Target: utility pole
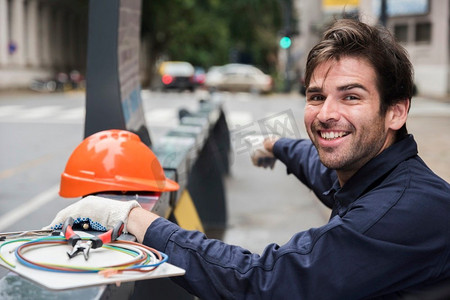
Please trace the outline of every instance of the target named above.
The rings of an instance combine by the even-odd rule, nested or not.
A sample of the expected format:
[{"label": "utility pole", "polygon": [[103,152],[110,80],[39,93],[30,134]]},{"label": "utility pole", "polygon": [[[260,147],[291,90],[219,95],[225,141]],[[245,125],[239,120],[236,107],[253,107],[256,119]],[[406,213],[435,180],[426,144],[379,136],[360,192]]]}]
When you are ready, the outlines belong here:
[{"label": "utility pole", "polygon": [[385,28],[387,24],[387,17],[388,19],[387,10],[387,0],[381,0],[381,5],[379,21]]},{"label": "utility pole", "polygon": [[284,75],[284,92],[289,93],[291,90],[291,80],[290,71],[292,62],[291,51],[291,44],[293,32],[292,31],[292,0],[281,0],[283,17],[283,38],[289,38],[289,45],[286,47],[281,46],[286,52],[285,74]]}]

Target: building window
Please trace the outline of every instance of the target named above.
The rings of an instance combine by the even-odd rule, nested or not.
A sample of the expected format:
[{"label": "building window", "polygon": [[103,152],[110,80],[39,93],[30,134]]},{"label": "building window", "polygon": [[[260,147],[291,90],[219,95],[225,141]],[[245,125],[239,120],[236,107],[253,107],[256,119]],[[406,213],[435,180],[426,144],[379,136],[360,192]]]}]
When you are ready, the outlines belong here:
[{"label": "building window", "polygon": [[408,40],[408,25],[404,24],[398,24],[394,26],[394,34],[398,42],[401,42],[406,43]]},{"label": "building window", "polygon": [[431,23],[427,23],[429,22],[425,23],[417,23],[415,27],[415,41],[419,43],[430,43],[431,41]]}]

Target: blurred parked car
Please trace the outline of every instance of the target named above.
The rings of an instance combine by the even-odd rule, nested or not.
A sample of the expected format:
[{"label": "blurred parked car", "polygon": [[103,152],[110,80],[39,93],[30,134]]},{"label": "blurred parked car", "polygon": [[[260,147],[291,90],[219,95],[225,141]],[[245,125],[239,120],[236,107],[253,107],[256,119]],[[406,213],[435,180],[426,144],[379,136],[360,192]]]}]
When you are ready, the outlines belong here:
[{"label": "blurred parked car", "polygon": [[205,84],[208,89],[213,90],[242,91],[257,93],[267,93],[271,91],[273,87],[273,81],[271,77],[252,65],[240,64],[233,63],[222,66],[215,66],[210,68],[206,76]]},{"label": "blurred parked car", "polygon": [[205,69],[204,69],[201,67],[195,67],[194,76],[193,81],[194,79],[194,85],[195,83],[196,87],[200,87],[204,85],[206,77],[206,74]]},{"label": "blurred parked car", "polygon": [[163,90],[174,89],[182,91],[183,90],[188,90],[192,91],[195,89],[194,74],[194,67],[189,62],[177,61],[166,61],[161,64],[159,68],[159,72],[161,79],[162,86]]}]

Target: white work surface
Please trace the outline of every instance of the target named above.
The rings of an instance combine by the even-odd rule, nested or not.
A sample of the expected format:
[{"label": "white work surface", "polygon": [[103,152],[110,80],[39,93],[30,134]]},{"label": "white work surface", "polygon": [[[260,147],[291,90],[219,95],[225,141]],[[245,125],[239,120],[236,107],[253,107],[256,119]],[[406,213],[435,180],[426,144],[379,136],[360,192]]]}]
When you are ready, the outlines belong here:
[{"label": "white work surface", "polygon": [[[164,263],[156,268],[154,271],[142,273],[140,272],[125,272],[121,274],[117,274],[107,278],[97,273],[68,273],[40,270],[22,265],[15,257],[14,251],[22,242],[8,244],[1,248],[1,255],[9,262],[15,265],[15,269],[0,259],[0,265],[8,269],[29,280],[52,290],[63,290],[132,281],[184,275],[184,270],[168,263]],[[23,256],[35,262],[77,266],[94,267],[108,266],[131,261],[133,257],[122,252],[110,250],[104,248],[92,249],[91,248],[87,262],[81,252],[70,260],[66,252],[72,250],[70,245],[62,244],[40,247],[31,247],[30,251],[24,249]]]}]

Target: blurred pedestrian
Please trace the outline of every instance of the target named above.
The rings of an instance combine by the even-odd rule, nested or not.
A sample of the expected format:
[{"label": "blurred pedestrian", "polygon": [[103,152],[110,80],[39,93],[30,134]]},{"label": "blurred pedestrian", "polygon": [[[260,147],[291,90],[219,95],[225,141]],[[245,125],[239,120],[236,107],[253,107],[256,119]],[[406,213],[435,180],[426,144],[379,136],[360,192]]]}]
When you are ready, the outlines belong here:
[{"label": "blurred pedestrian", "polygon": [[81,85],[83,78],[81,74],[78,70],[72,70],[69,74],[71,86],[73,87],[71,88],[77,90],[75,89],[81,88]]}]

